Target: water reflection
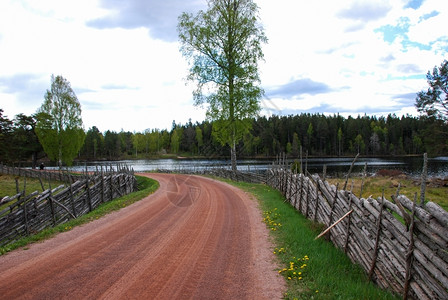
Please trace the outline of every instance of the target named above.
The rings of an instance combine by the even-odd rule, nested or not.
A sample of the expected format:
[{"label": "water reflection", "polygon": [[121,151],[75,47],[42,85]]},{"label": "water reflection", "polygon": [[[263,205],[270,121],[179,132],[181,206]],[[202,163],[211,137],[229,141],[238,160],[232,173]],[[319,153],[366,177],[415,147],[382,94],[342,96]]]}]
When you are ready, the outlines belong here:
[{"label": "water reflection", "polygon": [[[215,167],[230,168],[230,160],[192,159],[150,159],[146,160],[97,161],[76,163],[68,170],[79,171],[93,171],[108,168],[112,166],[115,168],[117,164],[124,165],[134,169],[135,172],[139,172],[159,170],[169,170],[174,171],[178,170],[191,169],[196,171]],[[394,157],[392,158],[359,158],[354,165],[353,172],[358,173],[362,172],[367,162],[367,172],[372,175],[381,169],[397,169],[411,176],[420,176],[423,165],[423,157]],[[303,160],[303,169],[307,168],[309,172],[322,174],[324,165],[327,165],[327,174],[331,176],[342,176],[347,173],[354,158],[309,158],[307,161]],[[448,177],[448,157],[428,158],[428,176],[435,177]],[[238,169],[241,171],[248,171],[263,172],[272,166],[272,160],[262,159],[246,159],[238,161]],[[288,163],[295,161],[289,158]]]}]

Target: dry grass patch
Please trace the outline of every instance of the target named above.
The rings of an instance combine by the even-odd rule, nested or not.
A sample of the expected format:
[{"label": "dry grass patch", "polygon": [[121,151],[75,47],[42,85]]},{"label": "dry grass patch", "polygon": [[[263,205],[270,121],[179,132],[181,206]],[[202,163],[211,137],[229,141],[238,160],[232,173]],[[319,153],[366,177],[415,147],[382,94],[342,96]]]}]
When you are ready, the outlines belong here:
[{"label": "dry grass patch", "polygon": [[[400,187],[400,193],[412,200],[414,199],[414,195],[416,192],[420,200],[420,190],[421,188],[420,181],[409,178],[401,174],[394,176],[374,176],[365,178],[363,187],[362,196],[364,199],[370,196],[373,198],[381,197],[384,188],[384,195],[386,199],[391,200],[391,196],[396,194],[398,187]],[[441,185],[435,185],[430,182],[429,181],[426,189],[425,200],[434,202],[438,204],[446,210],[448,210],[448,187]],[[347,191],[352,188],[352,192],[358,197],[360,196],[362,179],[361,177],[356,177],[349,180],[347,187]],[[345,178],[327,178],[328,182],[335,185],[339,182],[339,188],[342,188],[345,182]]]}]

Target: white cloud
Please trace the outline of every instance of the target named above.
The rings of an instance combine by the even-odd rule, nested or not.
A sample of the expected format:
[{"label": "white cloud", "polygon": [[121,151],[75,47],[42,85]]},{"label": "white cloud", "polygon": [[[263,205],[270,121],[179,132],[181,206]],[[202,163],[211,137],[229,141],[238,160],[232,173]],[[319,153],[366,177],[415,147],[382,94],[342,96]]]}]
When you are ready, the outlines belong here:
[{"label": "white cloud", "polygon": [[[180,53],[176,37],[177,16],[184,10],[193,12],[207,3],[202,0],[188,2],[179,0],[155,1],[134,0],[123,2],[103,0],[58,1],[54,0],[32,1],[0,1],[0,106],[10,118],[19,113],[32,114],[42,103],[45,89],[49,87],[51,74],[61,74],[70,81],[82,105],[85,127],[97,126],[101,130],[117,130],[141,131],[147,128],[170,128],[173,120],[180,123],[205,119],[204,109],[194,108],[191,93],[194,86],[186,86],[184,79],[187,73],[187,63]],[[351,1],[342,3],[337,1],[258,0],[261,19],[270,42],[264,46],[265,61],[260,64],[262,85],[267,92],[276,88],[286,93],[275,95],[265,106],[276,113],[291,111],[364,114],[403,113],[416,113],[412,103],[396,95],[410,95],[426,87],[426,79],[416,79],[447,58],[448,42],[446,27],[448,8],[438,0],[426,0],[418,9],[404,8],[407,1]],[[388,25],[395,26],[406,17],[408,30],[395,38],[392,43],[385,41],[383,33],[377,29]],[[305,91],[313,85],[320,89]]]}]

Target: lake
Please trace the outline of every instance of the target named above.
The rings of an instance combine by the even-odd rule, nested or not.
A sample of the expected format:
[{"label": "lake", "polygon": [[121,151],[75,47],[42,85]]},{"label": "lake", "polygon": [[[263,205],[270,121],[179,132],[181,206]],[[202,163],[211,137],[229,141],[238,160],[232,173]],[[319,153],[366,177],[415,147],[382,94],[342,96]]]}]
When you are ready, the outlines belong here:
[{"label": "lake", "polygon": [[[87,168],[88,171],[94,171],[102,166],[107,167],[113,166],[115,168],[117,164],[124,165],[133,168],[135,172],[151,171],[160,169],[173,171],[189,169],[196,170],[202,170],[210,168],[219,167],[230,168],[230,160],[204,159],[146,159],[144,160],[99,161],[77,162],[68,170],[79,171],[83,171]],[[382,158],[374,157],[372,158],[358,158],[354,166],[353,173],[359,173],[363,171],[365,163],[367,163],[367,172],[372,175],[381,169],[398,169],[410,176],[416,177],[421,175],[423,164],[423,157],[394,157]],[[342,176],[347,173],[354,158],[317,158],[313,157],[308,159],[307,163],[303,159],[303,169],[307,168],[309,172],[322,174],[323,170],[323,166],[327,165],[327,175]],[[428,176],[433,177],[448,177],[448,157],[428,158]],[[238,161],[238,169],[241,171],[247,171],[262,172],[271,167],[273,160],[259,159],[243,159]],[[295,160],[288,160],[289,163]],[[48,167],[52,169],[56,167]]]}]

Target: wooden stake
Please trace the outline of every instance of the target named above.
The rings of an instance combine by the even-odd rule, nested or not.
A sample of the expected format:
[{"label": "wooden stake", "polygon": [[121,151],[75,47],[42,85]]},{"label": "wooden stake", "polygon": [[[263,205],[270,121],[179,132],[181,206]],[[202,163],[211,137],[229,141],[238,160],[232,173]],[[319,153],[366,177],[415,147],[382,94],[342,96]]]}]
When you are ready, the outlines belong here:
[{"label": "wooden stake", "polygon": [[354,165],[356,161],[359,156],[359,152],[355,157],[351,165],[348,173],[346,177],[346,180],[344,185],[343,190],[346,190],[348,182],[350,176]]},{"label": "wooden stake", "polygon": [[[338,192],[339,182],[336,184],[335,193],[333,199],[329,216],[329,221],[328,225],[329,227],[331,223],[332,225],[333,220],[333,216],[334,210],[336,206],[337,202],[337,196]],[[331,239],[331,232],[329,232],[328,238]]]},{"label": "wooden stake", "polygon": [[367,163],[366,161],[364,168],[361,184],[360,193],[359,199],[363,198],[362,197],[363,190],[364,184],[365,179],[367,174]]},{"label": "wooden stake", "polygon": [[406,270],[404,283],[403,294],[403,298],[404,300],[408,299],[409,286],[410,284],[413,259],[414,243],[414,225],[415,209],[417,201],[417,193],[415,193],[414,198],[414,200],[412,210],[412,214],[409,229],[409,245],[405,255],[406,263]]},{"label": "wooden stake", "polygon": [[424,153],[424,159],[423,170],[421,180],[421,185],[420,202],[420,206],[424,206],[426,188],[427,172],[427,153]]},{"label": "wooden stake", "polygon": [[379,243],[380,242],[381,224],[382,217],[385,204],[384,192],[383,188],[381,200],[381,205],[379,215],[377,221],[377,228],[375,242],[374,252],[370,269],[368,275],[369,280],[371,280],[373,275],[374,270],[375,268],[378,255]]},{"label": "wooden stake", "polygon": [[327,233],[329,231],[334,227],[348,216],[353,212],[353,209],[352,209],[348,212],[338,220],[332,225],[325,230],[314,239],[316,240]]}]

